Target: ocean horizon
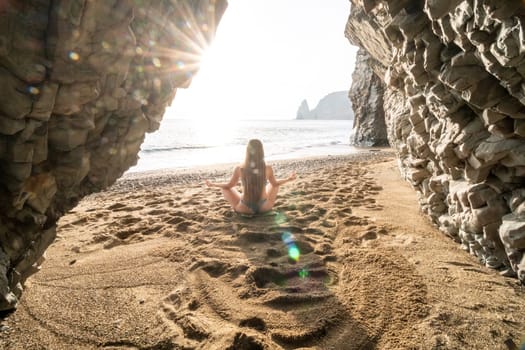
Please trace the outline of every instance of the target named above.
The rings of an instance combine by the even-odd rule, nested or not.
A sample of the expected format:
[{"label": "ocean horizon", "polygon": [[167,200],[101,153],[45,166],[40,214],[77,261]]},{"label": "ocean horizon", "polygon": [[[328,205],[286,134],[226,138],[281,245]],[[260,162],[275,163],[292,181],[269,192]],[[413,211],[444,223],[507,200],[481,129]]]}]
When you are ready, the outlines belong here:
[{"label": "ocean horizon", "polygon": [[179,169],[188,169],[216,164],[239,163],[244,159],[246,145],[250,139],[255,138],[260,139],[263,143],[265,151],[265,157],[266,161],[293,159],[309,157],[352,154],[358,151],[349,144],[354,120],[297,120],[293,119],[283,120],[238,120],[230,121],[218,120],[164,119],[158,131],[147,135],[139,153],[139,159],[136,165],[129,169],[128,173],[158,170]]}]

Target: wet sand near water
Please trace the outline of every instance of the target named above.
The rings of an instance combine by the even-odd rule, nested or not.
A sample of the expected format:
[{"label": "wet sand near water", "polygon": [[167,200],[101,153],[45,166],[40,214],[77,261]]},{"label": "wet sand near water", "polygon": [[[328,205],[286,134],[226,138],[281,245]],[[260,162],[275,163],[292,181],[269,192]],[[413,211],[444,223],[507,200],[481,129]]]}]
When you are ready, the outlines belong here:
[{"label": "wet sand near water", "polygon": [[400,177],[393,154],[388,150],[353,155],[278,162],[274,166],[277,177],[285,177],[292,169],[297,171],[299,179],[282,187],[274,211],[251,218],[233,213],[218,190],[205,188],[203,179],[228,180],[232,166],[187,171],[128,174],[107,191],[87,197],[59,222],[58,239],[47,251],[47,259],[41,271],[29,279],[19,309],[5,318],[0,325],[0,346],[5,349],[507,349],[512,342],[518,346],[525,333],[525,289],[513,279],[500,276],[496,271],[486,268],[438,230],[419,212],[416,193]]}]

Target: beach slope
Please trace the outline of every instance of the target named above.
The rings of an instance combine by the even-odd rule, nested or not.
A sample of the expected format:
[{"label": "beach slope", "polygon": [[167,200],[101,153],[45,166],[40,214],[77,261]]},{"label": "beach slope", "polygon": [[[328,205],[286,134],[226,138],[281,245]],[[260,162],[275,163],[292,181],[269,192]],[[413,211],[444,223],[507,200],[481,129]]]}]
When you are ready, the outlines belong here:
[{"label": "beach slope", "polygon": [[416,194],[400,177],[393,154],[383,150],[356,155],[281,162],[274,166],[280,178],[295,169],[299,179],[282,187],[275,210],[263,216],[247,217],[233,213],[218,191],[206,188],[203,179],[227,180],[230,169],[134,174],[126,176],[105,192],[87,197],[59,222],[58,239],[48,250],[43,269],[29,279],[19,309],[4,319],[0,331],[0,346],[6,349],[349,349],[508,349],[511,343],[519,344],[525,332],[525,292],[515,279],[507,278],[484,266],[435,228],[418,210]]}]

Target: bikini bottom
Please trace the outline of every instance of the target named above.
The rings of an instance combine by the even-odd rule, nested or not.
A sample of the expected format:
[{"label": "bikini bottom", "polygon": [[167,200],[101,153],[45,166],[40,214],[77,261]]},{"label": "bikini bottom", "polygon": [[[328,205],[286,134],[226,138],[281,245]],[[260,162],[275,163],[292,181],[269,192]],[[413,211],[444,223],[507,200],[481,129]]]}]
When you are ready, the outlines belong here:
[{"label": "bikini bottom", "polygon": [[241,200],[242,205],[243,204],[252,210],[254,214],[260,213],[259,212],[259,210],[262,205],[267,201],[266,197],[265,199],[261,199],[258,203],[251,203]]}]

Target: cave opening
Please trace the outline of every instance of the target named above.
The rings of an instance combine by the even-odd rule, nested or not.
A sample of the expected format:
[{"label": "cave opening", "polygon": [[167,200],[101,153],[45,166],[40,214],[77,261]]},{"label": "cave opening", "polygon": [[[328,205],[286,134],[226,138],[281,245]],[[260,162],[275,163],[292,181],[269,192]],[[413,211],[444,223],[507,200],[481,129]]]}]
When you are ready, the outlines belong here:
[{"label": "cave opening", "polygon": [[[199,59],[226,7],[226,0],[132,1],[37,1],[0,3],[0,74],[4,82],[0,99],[0,307],[5,310],[17,307],[27,277],[38,271],[52,242],[48,266],[28,282],[21,311],[0,327],[0,343],[34,346],[70,345],[148,348],[201,348],[345,346],[353,338],[357,348],[389,347],[393,344],[429,348],[437,346],[491,348],[513,343],[517,332],[525,327],[522,284],[525,279],[524,217],[525,213],[525,116],[523,20],[523,1],[353,1],[346,27],[313,41],[325,26],[320,17],[328,7],[308,9],[312,1],[266,3],[267,18],[253,3],[230,1],[248,9],[235,33],[242,35],[209,61],[219,66],[206,94],[199,94]],[[362,146],[392,145],[393,151],[283,162],[273,157],[278,175],[299,169],[302,173],[293,186],[280,189],[276,210],[254,218],[236,214],[220,192],[203,187],[203,180],[228,181],[232,168],[215,166],[224,152],[241,155],[249,133],[262,138],[265,124],[295,140],[291,147],[311,151],[315,139],[332,150],[348,140],[350,122],[309,120],[313,115],[307,88],[325,86],[320,79],[333,69],[342,76],[331,54],[300,68],[301,59],[312,59],[334,50],[321,48],[329,37],[345,38],[360,47],[350,95],[356,115],[354,142]],[[167,139],[188,137],[194,144],[163,144],[155,140],[142,149],[144,158],[181,149],[191,161],[202,151],[214,166],[198,172],[133,172],[115,183],[136,161],[146,133],[159,129]],[[196,97],[188,100],[189,111],[201,114],[185,124],[164,113],[177,91],[193,80]],[[254,112],[258,130],[236,130],[242,123],[232,108]],[[271,119],[280,100],[294,101],[285,124]],[[414,196],[397,177],[396,170],[417,194],[417,201],[428,222],[417,213]],[[297,86],[288,83],[295,65],[306,79]],[[247,44],[274,44],[286,38],[279,46],[261,52]],[[172,111],[184,111],[184,93],[180,91]],[[295,18],[289,32],[280,27],[280,18]],[[267,151],[289,154],[280,140]],[[294,57],[289,49],[303,44],[308,49]],[[296,28],[299,7],[307,26]],[[319,130],[321,123],[332,124],[331,130]],[[238,144],[225,146],[225,139],[235,139]],[[344,59],[345,72],[354,67]],[[311,125],[299,133],[297,125]],[[254,25],[260,32],[243,30]]]}]

